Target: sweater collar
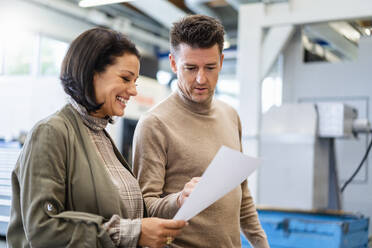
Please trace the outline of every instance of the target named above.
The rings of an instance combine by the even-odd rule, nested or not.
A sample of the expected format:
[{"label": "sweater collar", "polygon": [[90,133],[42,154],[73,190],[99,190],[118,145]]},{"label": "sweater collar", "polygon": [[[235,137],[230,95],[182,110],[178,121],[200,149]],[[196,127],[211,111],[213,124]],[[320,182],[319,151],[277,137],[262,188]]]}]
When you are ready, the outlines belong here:
[{"label": "sweater collar", "polygon": [[70,97],[69,101],[75,110],[78,112],[82,119],[84,124],[91,129],[96,131],[100,131],[106,128],[106,127],[110,120],[105,118],[100,118],[90,115],[84,106],[81,105],[71,98]]},{"label": "sweater collar", "polygon": [[212,97],[205,102],[201,103],[195,102],[193,101],[182,92],[182,90],[177,87],[176,95],[177,100],[185,107],[191,111],[199,114],[206,115],[211,114],[214,108],[213,107],[213,97]]}]

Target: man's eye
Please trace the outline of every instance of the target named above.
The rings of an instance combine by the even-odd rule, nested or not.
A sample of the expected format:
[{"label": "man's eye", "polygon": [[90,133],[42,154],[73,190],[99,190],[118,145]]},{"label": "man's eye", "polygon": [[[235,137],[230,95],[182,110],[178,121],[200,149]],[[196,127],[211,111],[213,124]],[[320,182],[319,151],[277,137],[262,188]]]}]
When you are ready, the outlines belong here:
[{"label": "man's eye", "polygon": [[213,70],[217,67],[207,67],[208,70]]},{"label": "man's eye", "polygon": [[194,67],[185,67],[186,70],[191,71],[197,69]]}]

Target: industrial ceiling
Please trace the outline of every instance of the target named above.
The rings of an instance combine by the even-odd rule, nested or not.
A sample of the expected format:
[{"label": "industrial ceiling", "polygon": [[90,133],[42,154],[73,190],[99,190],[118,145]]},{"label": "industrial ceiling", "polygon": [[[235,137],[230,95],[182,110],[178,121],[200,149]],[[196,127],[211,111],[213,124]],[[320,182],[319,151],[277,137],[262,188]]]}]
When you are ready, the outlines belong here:
[{"label": "industrial ceiling", "polygon": [[[137,0],[113,4],[104,5],[88,8],[84,12],[71,10],[74,8],[82,8],[78,6],[80,0],[29,0],[61,11],[65,11],[69,14],[86,20],[96,25],[108,26],[126,31],[133,38],[141,41],[150,46],[156,47],[158,51],[162,51],[166,52],[168,48],[168,38],[169,30],[173,22],[186,15],[195,13],[198,14],[204,14],[218,18],[222,23],[226,30],[226,40],[229,47],[236,48],[237,44],[238,16],[239,5],[244,4],[262,2],[267,5],[272,4],[288,3],[288,0],[172,0]],[[336,61],[346,59],[354,59],[358,45],[358,41],[360,37],[371,35],[372,29],[372,20],[353,20],[351,21],[343,21],[325,24],[306,25],[303,29],[304,48],[311,52],[320,53],[327,51],[330,55],[324,58],[325,60]]]}]

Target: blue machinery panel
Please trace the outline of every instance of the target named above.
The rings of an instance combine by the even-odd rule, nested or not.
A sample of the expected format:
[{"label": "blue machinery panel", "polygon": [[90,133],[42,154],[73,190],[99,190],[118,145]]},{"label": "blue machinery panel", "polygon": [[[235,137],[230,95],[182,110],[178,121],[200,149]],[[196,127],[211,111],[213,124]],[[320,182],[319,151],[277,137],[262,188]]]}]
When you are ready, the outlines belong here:
[{"label": "blue machinery panel", "polygon": [[21,149],[20,143],[16,142],[8,142],[0,141],[0,235],[5,236],[9,220],[11,204],[11,173],[15,165]]},{"label": "blue machinery panel", "polygon": [[[260,221],[268,237],[269,243],[271,248],[312,248],[316,247],[339,248],[368,248],[368,229],[369,219],[364,217],[347,214],[331,214],[307,212],[299,212],[268,210],[258,210]],[[241,234],[242,244],[242,248],[249,248],[251,247],[245,237]]]}]

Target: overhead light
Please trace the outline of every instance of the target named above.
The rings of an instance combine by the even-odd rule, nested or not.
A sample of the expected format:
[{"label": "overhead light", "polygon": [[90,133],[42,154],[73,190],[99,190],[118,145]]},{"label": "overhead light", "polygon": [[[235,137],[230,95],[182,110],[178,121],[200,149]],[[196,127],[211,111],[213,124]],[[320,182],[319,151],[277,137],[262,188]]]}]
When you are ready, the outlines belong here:
[{"label": "overhead light", "polygon": [[224,43],[223,49],[227,49],[230,48],[231,45],[229,41],[227,40],[225,40]]},{"label": "overhead light", "polygon": [[365,28],[365,32],[369,37],[371,34],[371,30],[369,28]]},{"label": "overhead light", "polygon": [[348,39],[356,43],[358,43],[359,40],[361,36],[360,32],[347,22],[342,21],[340,22],[330,22],[329,25],[331,27],[338,32],[344,36]]},{"label": "overhead light", "polygon": [[82,7],[91,7],[95,6],[111,4],[125,2],[134,1],[132,0],[82,0],[79,2],[79,6]]}]

